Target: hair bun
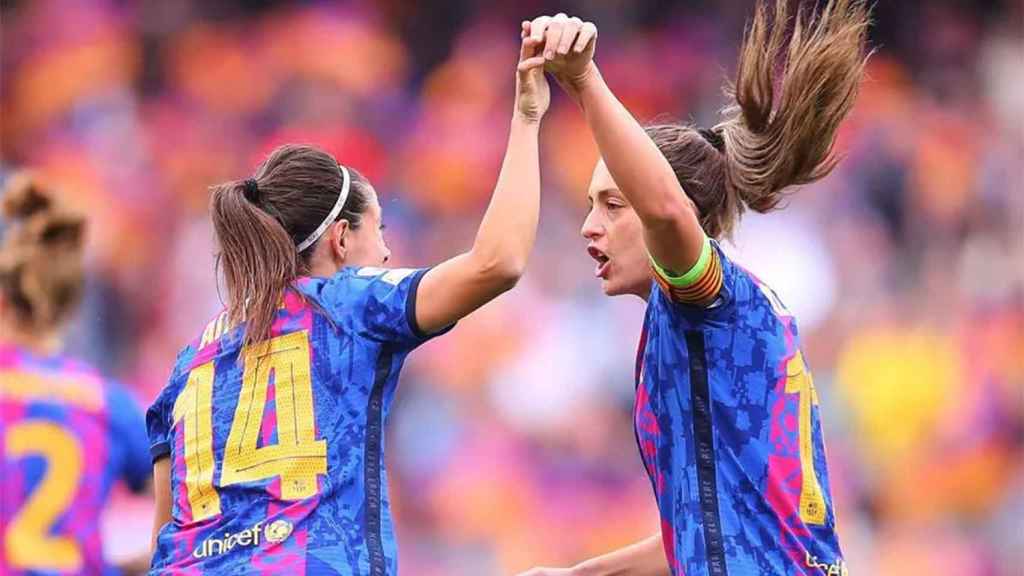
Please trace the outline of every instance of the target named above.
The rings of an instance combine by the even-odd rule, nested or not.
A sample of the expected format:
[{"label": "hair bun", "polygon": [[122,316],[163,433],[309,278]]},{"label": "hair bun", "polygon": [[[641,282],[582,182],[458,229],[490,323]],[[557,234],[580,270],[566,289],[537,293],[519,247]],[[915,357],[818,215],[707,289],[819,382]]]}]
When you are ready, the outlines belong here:
[{"label": "hair bun", "polygon": [[38,231],[38,237],[41,244],[46,246],[65,245],[72,247],[81,247],[84,236],[85,224],[83,218],[67,215],[58,215],[44,222]]},{"label": "hair bun", "polygon": [[32,175],[24,173],[12,175],[6,187],[6,194],[3,195],[2,210],[3,215],[12,219],[27,219],[33,215],[51,209],[53,204],[50,195],[42,189],[38,181]]}]

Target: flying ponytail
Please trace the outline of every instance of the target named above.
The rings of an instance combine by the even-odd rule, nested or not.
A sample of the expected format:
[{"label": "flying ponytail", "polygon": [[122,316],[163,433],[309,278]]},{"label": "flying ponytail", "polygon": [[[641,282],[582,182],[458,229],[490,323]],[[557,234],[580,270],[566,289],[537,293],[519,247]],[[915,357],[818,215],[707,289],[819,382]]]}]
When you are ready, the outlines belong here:
[{"label": "flying ponytail", "polygon": [[[728,185],[750,209],[763,213],[778,207],[786,187],[813,182],[829,174],[838,162],[832,151],[838,127],[855,102],[867,57],[866,38],[869,22],[869,10],[863,0],[830,0],[818,13],[798,11],[793,30],[787,41],[788,1],[777,0],[771,17],[763,1],[758,3],[755,16],[741,48],[736,83],[728,89],[735,103],[726,110],[727,119],[715,128],[722,135]],[[781,70],[776,72],[781,59]]]}]

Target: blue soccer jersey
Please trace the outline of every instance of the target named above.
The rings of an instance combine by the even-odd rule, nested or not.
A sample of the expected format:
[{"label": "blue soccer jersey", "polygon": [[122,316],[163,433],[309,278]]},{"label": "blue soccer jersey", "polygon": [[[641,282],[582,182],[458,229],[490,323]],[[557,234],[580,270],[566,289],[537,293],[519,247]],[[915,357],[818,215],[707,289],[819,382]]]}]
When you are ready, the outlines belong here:
[{"label": "blue soccer jersey", "polygon": [[146,446],[142,410],[120,385],[107,381],[83,363],[61,356],[41,356],[22,348],[0,345],[0,526],[0,574],[13,576],[36,574],[109,574],[113,569],[104,563],[99,521],[113,483],[123,479],[134,492],[143,490],[152,472]]},{"label": "blue soccer jersey", "polygon": [[681,304],[663,282],[653,282],[638,357],[635,429],[642,458],[652,483],[660,511],[665,551],[674,576],[727,576],[838,575],[847,573],[838,542],[819,416],[818,399],[801,351],[796,323],[771,290],[733,262],[714,244],[721,270],[721,289],[710,308]]},{"label": "blue soccer jersey", "polygon": [[383,456],[383,428],[406,354],[430,337],[418,330],[415,320],[416,290],[426,270],[345,269],[331,278],[303,278],[286,295],[268,341],[242,349],[243,327],[228,327],[225,313],[209,324],[202,336],[182,351],[168,383],[147,414],[153,459],[170,457],[172,508],[171,521],[161,529],[152,566],[157,573],[192,574],[309,574],[378,576],[397,573],[396,546],[389,506]]}]

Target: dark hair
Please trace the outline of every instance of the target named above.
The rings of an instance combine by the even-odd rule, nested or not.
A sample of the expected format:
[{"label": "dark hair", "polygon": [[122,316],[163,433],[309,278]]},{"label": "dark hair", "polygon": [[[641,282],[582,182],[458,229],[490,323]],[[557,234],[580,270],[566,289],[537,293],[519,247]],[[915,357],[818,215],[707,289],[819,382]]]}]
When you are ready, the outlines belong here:
[{"label": "dark hair", "polygon": [[[830,0],[819,12],[798,10],[792,33],[787,41],[788,1],[777,0],[771,17],[763,1],[759,0],[752,24],[747,31],[740,52],[736,83],[726,89],[733,102],[724,109],[725,120],[707,132],[689,125],[660,124],[647,127],[647,132],[668,160],[683,188],[699,209],[702,226],[710,237],[729,236],[746,208],[763,213],[777,208],[789,186],[811,183],[829,174],[837,162],[832,150],[838,126],[853,106],[867,59],[866,38],[870,12],[863,0]],[[783,64],[777,88],[776,66],[781,59]]]},{"label": "dark hair", "polygon": [[[309,272],[309,259],[317,244],[299,253],[297,248],[329,215],[341,192],[343,177],[338,163],[330,154],[313,146],[289,144],[276,148],[259,167],[252,178],[222,184],[212,188],[211,215],[217,241],[220,247],[219,260],[228,293],[228,317],[231,324],[247,321],[245,345],[265,340],[268,336],[284,293],[298,277]],[[359,228],[370,201],[370,183],[355,170],[348,168],[351,180],[349,193],[338,219],[345,219],[353,229]]]},{"label": "dark hair", "polygon": [[10,178],[3,196],[2,214],[8,221],[8,228],[0,245],[0,291],[14,312],[16,321],[29,330],[49,330],[58,328],[72,315],[81,299],[84,285],[83,253],[85,225],[84,217],[69,210],[61,204],[57,194],[29,174],[19,173]]}]

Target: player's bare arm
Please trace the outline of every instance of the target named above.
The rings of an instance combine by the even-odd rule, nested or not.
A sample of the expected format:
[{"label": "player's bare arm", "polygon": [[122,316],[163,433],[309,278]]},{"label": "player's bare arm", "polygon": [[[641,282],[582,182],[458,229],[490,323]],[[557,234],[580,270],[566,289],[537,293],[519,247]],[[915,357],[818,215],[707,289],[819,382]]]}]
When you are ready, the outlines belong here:
[{"label": "player's bare arm", "polygon": [[512,287],[523,273],[535,239],[539,216],[540,184],[538,139],[540,123],[550,103],[550,91],[543,73],[544,58],[538,54],[542,43],[524,33],[517,67],[516,96],[507,149],[490,205],[485,213],[471,250],[436,266],[424,276],[418,292],[416,306],[416,321],[421,330],[430,333],[448,326]]},{"label": "player's bare arm", "polygon": [[697,262],[706,239],[692,204],[687,198],[669,164],[639,123],[617,98],[604,80],[594,60],[597,38],[597,27],[589,22],[577,24],[578,18],[571,19],[560,13],[554,17],[539,17],[531,23],[530,33],[533,38],[544,41],[544,52],[548,62],[546,68],[570,96],[580,104],[605,164],[619,189],[636,211],[644,226],[644,240],[651,255],[662,267],[679,272],[686,272]]}]

